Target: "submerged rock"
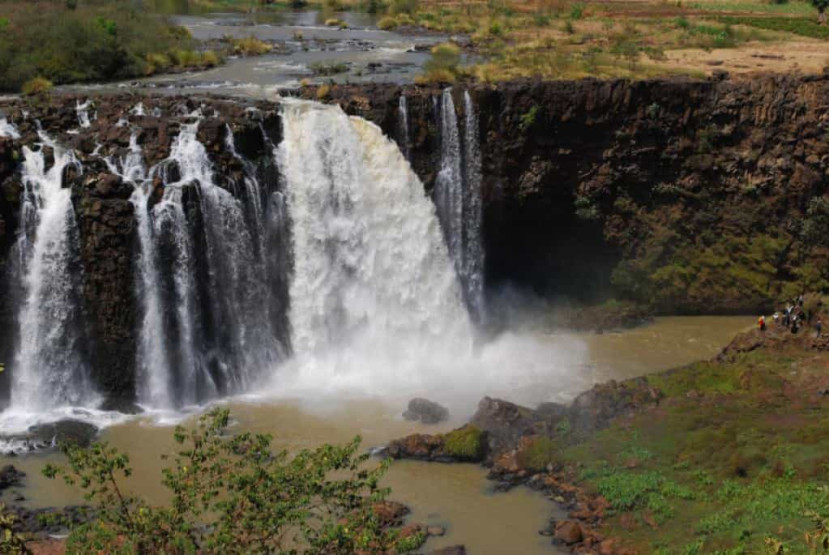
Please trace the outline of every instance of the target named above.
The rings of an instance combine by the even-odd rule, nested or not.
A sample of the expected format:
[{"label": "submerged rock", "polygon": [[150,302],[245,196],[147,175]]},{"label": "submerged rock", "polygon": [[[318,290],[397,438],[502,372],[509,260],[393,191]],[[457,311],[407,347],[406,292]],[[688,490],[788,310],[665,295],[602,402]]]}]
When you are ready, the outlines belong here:
[{"label": "submerged rock", "polygon": [[432,401],[422,398],[414,398],[409,402],[407,410],[403,413],[403,417],[407,420],[414,421],[419,421],[425,424],[433,424],[441,422],[447,419],[449,415],[448,409]]},{"label": "submerged rock", "polygon": [[95,425],[80,421],[67,419],[53,423],[43,424],[30,427],[27,437],[35,444],[48,446],[59,445],[62,443],[73,443],[85,448],[90,445],[97,435],[99,430]]},{"label": "submerged rock", "polygon": [[21,481],[27,475],[23,472],[18,470],[12,465],[5,465],[0,471],[0,491],[7,489],[10,487],[20,485]]}]

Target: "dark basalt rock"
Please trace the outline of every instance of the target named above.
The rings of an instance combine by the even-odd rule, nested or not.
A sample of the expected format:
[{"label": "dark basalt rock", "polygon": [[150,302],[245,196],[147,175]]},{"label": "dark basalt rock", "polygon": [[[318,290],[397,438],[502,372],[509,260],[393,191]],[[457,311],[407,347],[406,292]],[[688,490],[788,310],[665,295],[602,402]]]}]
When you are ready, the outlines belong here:
[{"label": "dark basalt rock", "polygon": [[0,491],[7,489],[13,486],[20,486],[22,479],[27,475],[23,472],[18,470],[12,465],[5,465],[0,471]]},{"label": "dark basalt rock", "polygon": [[425,424],[433,424],[441,422],[447,419],[449,415],[448,409],[436,403],[423,398],[414,398],[408,404],[407,410],[403,413],[403,417],[407,420],[414,421],[419,421]]},{"label": "dark basalt rock", "polygon": [[92,424],[76,420],[66,419],[52,423],[37,425],[29,428],[28,436],[34,440],[39,441],[59,444],[68,442],[73,443],[81,447],[86,447],[90,445],[98,434],[98,428]]}]

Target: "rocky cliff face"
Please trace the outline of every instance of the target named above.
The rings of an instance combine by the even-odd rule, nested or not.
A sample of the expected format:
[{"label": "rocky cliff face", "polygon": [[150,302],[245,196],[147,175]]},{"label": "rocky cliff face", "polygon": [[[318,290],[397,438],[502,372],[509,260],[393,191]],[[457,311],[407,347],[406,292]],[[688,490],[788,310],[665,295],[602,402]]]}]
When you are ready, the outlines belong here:
[{"label": "rocky cliff face", "polygon": [[[482,157],[487,282],[492,289],[511,282],[548,296],[567,296],[591,302],[612,295],[647,303],[663,313],[718,313],[760,310],[780,297],[829,287],[829,200],[827,188],[829,78],[770,77],[746,82],[674,80],[642,81],[515,82],[495,87],[476,86],[470,89],[479,116]],[[37,120],[48,133],[76,151],[84,173],[64,175],[64,187],[71,187],[79,231],[88,357],[95,379],[113,401],[130,402],[135,396],[136,327],[140,316],[135,297],[136,220],[129,198],[133,187],[114,175],[102,158],[126,155],[133,127],[147,167],[166,158],[183,122],[198,108],[204,115],[198,134],[217,170],[219,185],[230,190],[242,179],[241,161],[226,149],[226,129],[231,129],[238,152],[253,163],[261,179],[278,180],[271,149],[281,139],[278,107],[273,103],[201,98],[122,96],[96,97],[91,127],[80,128],[75,106],[86,98],[59,95],[46,102],[5,101],[0,108],[19,129],[21,139],[0,138],[0,286],[0,361],[10,362],[14,346],[14,309],[21,293],[9,279],[10,257],[19,226],[21,147],[37,141]],[[322,99],[375,122],[402,145],[429,192],[432,188],[441,156],[436,89],[377,85],[333,88]],[[407,98],[409,128],[403,132],[399,110],[400,94]],[[454,90],[456,111],[463,112],[460,86]],[[190,199],[190,217],[198,218],[197,199]],[[275,328],[287,329],[283,310]],[[317,99],[318,91],[308,88],[301,93]],[[153,198],[160,199],[161,180]],[[133,110],[140,99],[145,110]]]},{"label": "rocky cliff face", "polygon": [[[143,99],[143,111],[134,114],[139,99],[125,95],[98,98],[89,110],[95,113],[89,128],[80,127],[76,107],[84,98],[56,97],[45,103],[9,102],[0,108],[16,125],[21,137],[17,139],[0,137],[0,328],[0,362],[6,362],[13,373],[17,306],[23,301],[19,275],[15,276],[15,245],[20,227],[20,216],[22,147],[39,143],[38,125],[63,146],[74,150],[83,167],[82,173],[68,167],[63,176],[63,186],[71,189],[76,221],[78,225],[80,259],[74,271],[79,277],[84,327],[80,334],[84,338],[83,355],[91,371],[91,377],[105,395],[108,408],[128,408],[135,401],[137,337],[141,316],[136,295],[136,262],[140,251],[136,234],[135,208],[130,200],[134,187],[116,174],[105,159],[117,160],[127,155],[133,130],[147,167],[157,164],[169,155],[171,144],[184,121],[192,121],[191,113],[199,109],[210,115],[199,128],[199,139],[209,152],[220,178],[216,183],[230,189],[240,180],[240,160],[228,150],[226,143],[228,129],[233,133],[237,149],[249,159],[261,175],[272,173],[272,153],[264,138],[278,140],[279,125],[273,105],[202,99],[170,98]],[[164,186],[159,177],[154,183],[154,201],[160,200]],[[0,388],[8,395],[9,372],[0,375]],[[192,197],[188,205],[193,218],[198,218],[198,200]],[[48,164],[50,147],[45,147]]]},{"label": "rocky cliff face", "polygon": [[[767,310],[777,299],[829,286],[829,202],[827,183],[829,77],[771,76],[750,81],[700,80],[519,82],[470,90],[479,110],[484,179],[487,276],[490,287],[511,281],[542,294],[595,301],[609,294],[646,303],[663,313],[722,313]],[[430,188],[437,165],[434,156],[438,143],[431,89],[407,89],[413,166]],[[331,90],[325,98],[378,123],[392,136],[399,136],[396,115],[398,90],[342,87]],[[456,107],[463,107],[456,90]]]}]

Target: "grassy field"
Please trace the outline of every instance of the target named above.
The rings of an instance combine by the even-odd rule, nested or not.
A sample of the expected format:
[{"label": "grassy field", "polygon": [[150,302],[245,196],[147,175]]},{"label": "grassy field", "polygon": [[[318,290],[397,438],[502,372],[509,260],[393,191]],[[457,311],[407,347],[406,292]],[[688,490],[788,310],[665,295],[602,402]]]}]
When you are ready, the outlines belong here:
[{"label": "grassy field", "polygon": [[[602,407],[631,398],[655,398],[659,401],[636,411],[620,411],[610,427],[585,434],[566,418],[557,423],[554,436],[540,436],[521,446],[516,458],[522,467],[537,471],[555,467],[558,479],[602,498],[605,509],[599,533],[605,538],[615,538],[635,553],[681,554],[826,553],[822,542],[829,532],[829,409],[824,396],[828,384],[829,354],[824,341],[812,343],[815,330],[807,328],[797,337],[781,326],[771,325],[766,332],[752,331],[738,339],[739,347],[721,358],[647,376],[644,382],[632,381],[604,387]],[[811,296],[805,309],[813,310],[818,297]]]}]

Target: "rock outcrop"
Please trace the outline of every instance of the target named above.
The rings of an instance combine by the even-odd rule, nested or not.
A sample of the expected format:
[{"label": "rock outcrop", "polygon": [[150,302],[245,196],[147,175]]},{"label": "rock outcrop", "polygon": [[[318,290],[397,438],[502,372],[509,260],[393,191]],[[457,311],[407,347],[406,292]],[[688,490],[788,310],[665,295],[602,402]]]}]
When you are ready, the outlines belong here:
[{"label": "rock outcrop", "polygon": [[[479,113],[484,182],[486,277],[491,286],[512,282],[544,294],[591,300],[610,294],[651,306],[659,313],[735,313],[768,309],[777,298],[829,285],[829,251],[824,228],[829,218],[826,175],[829,150],[826,134],[829,76],[775,76],[742,81],[677,79],[641,80],[524,81],[472,87],[471,93]],[[325,99],[377,123],[392,137],[399,137],[398,94],[407,94],[411,163],[430,190],[435,176],[439,138],[432,98],[436,91],[425,88],[335,87]],[[462,87],[455,87],[456,107],[461,110]],[[809,229],[824,229],[821,239],[810,236]]]},{"label": "rock outcrop", "polygon": [[447,419],[449,415],[448,409],[434,402],[421,398],[416,398],[411,400],[408,404],[407,410],[403,414],[404,418],[411,421],[419,421],[425,424],[435,424],[443,421]]}]

